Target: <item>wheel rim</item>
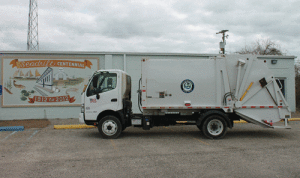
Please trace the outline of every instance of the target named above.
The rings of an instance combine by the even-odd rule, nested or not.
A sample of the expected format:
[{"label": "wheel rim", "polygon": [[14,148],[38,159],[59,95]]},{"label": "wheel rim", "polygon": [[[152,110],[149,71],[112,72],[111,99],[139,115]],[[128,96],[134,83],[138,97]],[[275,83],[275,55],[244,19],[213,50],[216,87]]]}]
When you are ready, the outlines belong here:
[{"label": "wheel rim", "polygon": [[115,134],[117,132],[118,128],[117,123],[112,120],[106,120],[102,125],[102,130],[105,135],[111,136]]},{"label": "wheel rim", "polygon": [[208,123],[207,128],[208,131],[211,135],[216,136],[221,134],[223,130],[223,123],[221,121],[217,119],[214,119],[212,120]]}]

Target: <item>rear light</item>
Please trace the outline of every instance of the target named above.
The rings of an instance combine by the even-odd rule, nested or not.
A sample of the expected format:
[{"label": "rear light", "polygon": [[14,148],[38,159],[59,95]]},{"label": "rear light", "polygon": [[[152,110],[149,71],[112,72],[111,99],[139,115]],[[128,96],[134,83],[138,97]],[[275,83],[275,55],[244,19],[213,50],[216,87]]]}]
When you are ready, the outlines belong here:
[{"label": "rear light", "polygon": [[83,103],[81,106],[81,113],[84,113],[85,110],[84,105]]},{"label": "rear light", "polygon": [[188,107],[189,106],[191,106],[191,101],[184,101],[184,105]]}]

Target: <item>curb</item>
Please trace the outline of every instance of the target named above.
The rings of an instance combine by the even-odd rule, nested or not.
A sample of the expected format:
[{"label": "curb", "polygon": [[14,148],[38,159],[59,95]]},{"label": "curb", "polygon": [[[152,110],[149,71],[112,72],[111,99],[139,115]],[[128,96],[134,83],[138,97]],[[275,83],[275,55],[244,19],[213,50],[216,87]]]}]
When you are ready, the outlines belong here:
[{"label": "curb", "polygon": [[300,118],[290,118],[292,119],[288,119],[288,121],[300,121]]},{"label": "curb", "polygon": [[54,125],[54,129],[84,129],[93,128],[97,128],[95,126],[91,126],[79,124],[75,125]]},{"label": "curb", "polygon": [[24,126],[7,126],[5,127],[0,127],[0,131],[24,131]]},{"label": "curb", "polygon": [[234,123],[249,123],[243,120],[241,120],[239,121],[234,121]]}]

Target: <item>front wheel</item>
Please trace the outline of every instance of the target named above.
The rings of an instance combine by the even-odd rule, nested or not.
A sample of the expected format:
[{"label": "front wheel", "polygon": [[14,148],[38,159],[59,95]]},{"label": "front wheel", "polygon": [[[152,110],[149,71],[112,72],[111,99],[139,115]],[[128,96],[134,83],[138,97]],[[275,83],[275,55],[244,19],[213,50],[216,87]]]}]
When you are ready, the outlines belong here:
[{"label": "front wheel", "polygon": [[118,138],[122,131],[122,125],[120,121],[117,117],[110,115],[103,117],[100,121],[98,125],[98,129],[102,137],[106,139],[113,139]]},{"label": "front wheel", "polygon": [[224,137],[227,131],[227,125],[225,120],[222,116],[216,115],[212,115],[205,119],[205,120],[202,127],[202,131],[205,136],[211,139],[219,139]]}]

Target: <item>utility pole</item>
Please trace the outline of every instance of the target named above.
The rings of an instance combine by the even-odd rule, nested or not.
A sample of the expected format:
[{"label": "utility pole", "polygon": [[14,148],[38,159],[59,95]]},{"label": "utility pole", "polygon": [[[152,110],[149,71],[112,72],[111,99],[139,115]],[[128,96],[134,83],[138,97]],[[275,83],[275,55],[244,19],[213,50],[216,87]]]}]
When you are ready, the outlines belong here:
[{"label": "utility pole", "polygon": [[27,51],[39,51],[38,33],[38,7],[37,0],[29,0],[29,9],[28,26],[27,43]]},{"label": "utility pole", "polygon": [[222,30],[222,31],[215,33],[217,34],[221,34],[219,33],[223,34],[222,37],[222,41],[220,43],[220,49],[222,54],[225,54],[225,48],[226,42],[225,37],[228,38],[229,35],[224,36],[226,35],[225,34],[225,33],[230,30]]}]

